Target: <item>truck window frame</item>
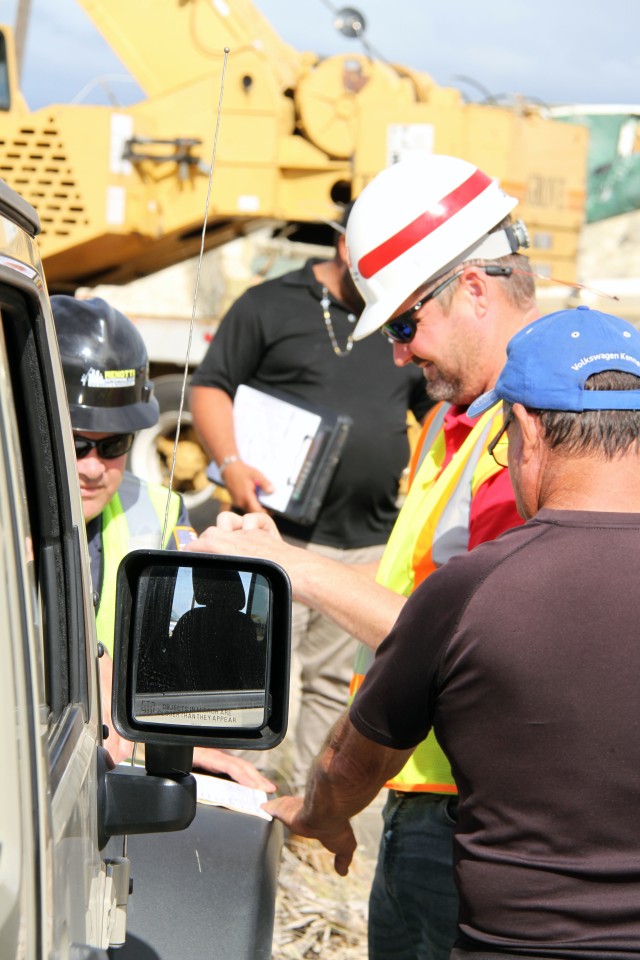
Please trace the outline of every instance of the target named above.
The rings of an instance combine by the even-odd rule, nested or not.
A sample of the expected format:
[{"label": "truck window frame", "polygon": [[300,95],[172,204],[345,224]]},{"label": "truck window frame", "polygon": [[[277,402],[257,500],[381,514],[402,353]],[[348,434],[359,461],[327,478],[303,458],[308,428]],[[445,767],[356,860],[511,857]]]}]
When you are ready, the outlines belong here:
[{"label": "truck window frame", "polygon": [[0,31],[0,111],[5,112],[9,112],[11,108],[11,88],[6,37],[4,31]]},{"label": "truck window frame", "polygon": [[19,441],[36,579],[44,642],[44,679],[50,740],[59,744],[51,759],[68,750],[76,738],[70,734],[89,719],[88,667],[85,629],[82,569],[80,558],[80,535],[73,522],[61,426],[58,416],[60,398],[56,391],[50,355],[53,344],[47,332],[39,301],[3,283],[0,277],[0,313],[9,362],[9,369]]}]

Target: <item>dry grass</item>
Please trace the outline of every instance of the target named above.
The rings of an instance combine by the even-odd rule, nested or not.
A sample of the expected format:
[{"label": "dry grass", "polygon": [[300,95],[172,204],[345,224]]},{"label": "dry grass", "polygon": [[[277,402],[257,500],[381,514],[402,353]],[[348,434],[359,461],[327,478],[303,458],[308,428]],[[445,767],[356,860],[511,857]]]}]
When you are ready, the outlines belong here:
[{"label": "dry grass", "polygon": [[283,848],[280,872],[273,943],[273,960],[310,960],[319,956],[326,960],[367,960],[367,912],[373,865],[371,858],[357,853],[347,878],[343,878],[334,873],[332,856],[316,841],[296,839]]}]

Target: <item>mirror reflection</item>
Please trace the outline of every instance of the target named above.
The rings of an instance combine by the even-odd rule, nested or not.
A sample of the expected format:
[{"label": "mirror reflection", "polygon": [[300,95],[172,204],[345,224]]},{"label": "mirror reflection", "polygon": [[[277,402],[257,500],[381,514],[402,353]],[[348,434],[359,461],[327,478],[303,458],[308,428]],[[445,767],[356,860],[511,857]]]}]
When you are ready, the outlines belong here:
[{"label": "mirror reflection", "polygon": [[191,567],[152,566],[139,587],[134,612],[137,643],[134,695],[134,716],[144,722],[225,725],[259,729],[266,721],[266,677],[271,607],[270,583],[261,574],[218,566],[196,564]]}]

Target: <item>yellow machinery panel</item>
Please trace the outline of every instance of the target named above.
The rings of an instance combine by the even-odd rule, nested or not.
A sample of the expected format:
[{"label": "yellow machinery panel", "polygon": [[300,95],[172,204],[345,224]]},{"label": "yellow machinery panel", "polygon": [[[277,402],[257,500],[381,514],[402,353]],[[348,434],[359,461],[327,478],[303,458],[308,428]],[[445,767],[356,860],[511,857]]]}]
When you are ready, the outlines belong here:
[{"label": "yellow machinery panel", "polygon": [[532,244],[531,257],[535,269],[546,276],[556,274],[568,282],[575,279],[578,242],[583,221],[586,192],[586,164],[587,131],[583,128],[549,121],[534,113],[510,111],[502,108],[465,104],[450,96],[455,91],[437,90],[427,103],[415,103],[402,108],[379,106],[375,112],[363,112],[358,118],[358,136],[354,174],[356,192],[360,191],[379,169],[412,149],[456,155],[473,162],[500,181],[503,188],[521,202],[516,212],[527,224]]},{"label": "yellow machinery panel", "polygon": [[339,204],[355,197],[377,170],[409,153],[438,151],[463,156],[487,170],[518,198],[533,240],[533,259],[540,272],[572,280],[585,199],[587,129],[548,120],[527,106],[513,109],[465,104],[458,91],[437,86],[428,75],[354,54],[321,59],[313,53],[299,53],[282,41],[249,0],[206,2],[198,0],[78,0],[146,93],[146,98],[128,108],[60,105],[29,113],[17,87],[11,30],[3,27],[10,92],[9,109],[0,112],[0,175],[38,210],[42,222],[41,251],[49,286],[58,289],[130,280],[193,256],[199,247],[225,56],[228,47],[217,150],[205,247],[215,247],[268,221],[313,221],[335,218]]}]

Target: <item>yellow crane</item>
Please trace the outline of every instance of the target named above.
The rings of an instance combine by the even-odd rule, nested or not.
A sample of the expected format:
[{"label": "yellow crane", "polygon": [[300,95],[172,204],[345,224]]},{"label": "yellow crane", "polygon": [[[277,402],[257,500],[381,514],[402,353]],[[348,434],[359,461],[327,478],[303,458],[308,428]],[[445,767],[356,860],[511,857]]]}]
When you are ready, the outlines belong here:
[{"label": "yellow crane", "polygon": [[43,229],[40,244],[48,283],[53,290],[105,282],[124,282],[193,256],[199,246],[225,46],[229,49],[217,158],[206,239],[207,248],[219,245],[270,220],[304,222],[335,217],[337,206],[354,197],[379,169],[401,156],[421,150],[452,153],[471,160],[499,179],[507,191],[518,197],[532,236],[532,257],[536,270],[572,279],[585,200],[586,131],[544,118],[537,108],[523,102],[512,108],[465,103],[458,90],[438,86],[427,74],[355,53],[325,58],[297,51],[283,41],[249,0],[77,0],[144,91],[144,99],[129,107],[54,105],[29,112],[18,88],[12,31],[1,26],[0,65],[6,79],[4,109],[0,111],[0,176],[38,210]]},{"label": "yellow crane", "polygon": [[[12,30],[0,25],[0,176],[37,209],[42,226],[39,243],[49,290],[69,293],[99,284],[123,284],[194,256],[199,250],[226,47],[228,51],[216,159],[205,241],[208,250],[270,224],[293,225],[336,219],[341,205],[354,198],[380,169],[409,154],[448,153],[468,159],[500,180],[505,190],[520,200],[519,212],[530,230],[532,267],[540,274],[574,280],[585,202],[587,130],[547,118],[537,106],[521,101],[510,107],[466,103],[458,90],[437,85],[427,73],[376,59],[370,50],[325,58],[286,45],[250,0],[77,0],[145,93],[140,101],[128,107],[55,104],[30,112],[20,92]],[[155,435],[140,434],[132,455],[132,468],[152,479],[163,479],[177,417],[182,378],[174,364],[188,342],[188,315],[166,319],[135,317],[147,342],[163,417]],[[184,431],[177,465],[191,513],[211,496],[203,471],[204,456],[191,433]],[[200,323],[190,361],[201,359],[214,326]]]}]

